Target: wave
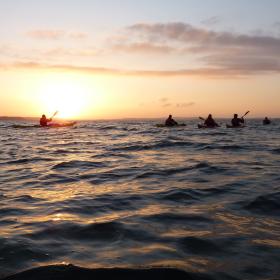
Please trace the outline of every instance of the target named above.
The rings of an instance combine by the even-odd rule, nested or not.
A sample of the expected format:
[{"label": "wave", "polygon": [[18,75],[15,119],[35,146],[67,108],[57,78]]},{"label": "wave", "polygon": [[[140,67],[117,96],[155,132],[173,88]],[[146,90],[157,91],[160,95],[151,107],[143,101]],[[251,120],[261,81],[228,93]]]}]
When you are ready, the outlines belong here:
[{"label": "wave", "polygon": [[115,240],[119,238],[122,230],[122,225],[118,222],[114,222],[96,223],[85,225],[76,224],[68,222],[64,222],[57,224],[50,225],[45,228],[41,230],[30,233],[25,234],[26,237],[35,239],[36,240],[50,239],[59,240],[63,239],[78,240],[92,240],[90,241],[98,240],[102,240],[106,241],[111,240]]},{"label": "wave", "polygon": [[2,215],[9,216],[7,215],[13,216],[17,216],[26,215],[31,213],[31,210],[20,208],[4,207],[6,208],[0,208],[0,215]]},{"label": "wave", "polygon": [[105,153],[94,155],[93,154],[92,158],[100,159],[114,157],[112,158],[116,157],[120,158],[131,159],[133,156],[129,154],[117,152],[105,152]]},{"label": "wave", "polygon": [[18,165],[22,164],[23,165],[29,163],[34,163],[43,161],[44,162],[50,162],[54,160],[51,158],[35,157],[33,158],[24,158],[16,160],[6,161],[7,162],[0,163],[0,165]]},{"label": "wave", "polygon": [[197,145],[196,143],[185,141],[173,141],[163,140],[159,142],[154,144],[144,144],[128,145],[121,147],[110,148],[114,151],[137,151],[150,150],[154,150],[162,148],[181,147],[189,147]]},{"label": "wave", "polygon": [[114,279],[118,280],[125,279],[123,280],[129,279],[140,280],[147,279],[170,280],[175,280],[173,279],[182,280],[190,279],[193,280],[213,280],[213,278],[204,274],[200,273],[190,273],[174,268],[163,268],[151,268],[153,267],[145,268],[98,268],[94,269],[84,268],[78,267],[70,264],[68,265],[55,265],[35,268],[13,275],[7,277],[1,280],[35,280],[39,279],[46,280],[50,279],[55,280],[59,280],[94,279]]},{"label": "wave", "polygon": [[251,150],[253,148],[245,145],[219,145],[211,143],[196,142],[186,141],[175,141],[163,140],[159,142],[154,144],[134,144],[121,147],[110,148],[114,151],[136,151],[155,150],[169,148],[175,148],[186,147],[193,148],[199,150],[221,150],[228,151],[226,150],[235,151]]},{"label": "wave", "polygon": [[185,173],[194,170],[200,170],[203,172],[208,174],[220,172],[221,173],[228,170],[225,168],[220,166],[216,166],[210,165],[211,164],[204,162],[202,162],[195,165],[191,166],[184,167],[170,168],[154,170],[151,170],[143,172],[135,177],[135,178],[139,179],[148,178],[169,176],[174,175],[180,173]]},{"label": "wave", "polygon": [[252,201],[248,203],[249,202],[241,202],[240,205],[244,204],[243,208],[251,212],[252,212],[263,215],[280,216],[280,192],[275,192],[277,193],[273,193],[265,195],[261,195],[257,197]]},{"label": "wave", "polygon": [[230,249],[232,246],[233,241],[229,238],[220,239],[201,238],[196,237],[192,236],[188,236],[190,237],[185,237],[178,240],[179,245],[181,249],[185,252],[189,254],[201,255],[212,256],[219,256],[227,254],[230,254]]},{"label": "wave", "polygon": [[106,125],[108,126],[97,127],[97,129],[102,130],[112,130],[119,129],[119,127],[115,125]]},{"label": "wave", "polygon": [[274,148],[276,149],[272,149],[272,153],[279,154],[280,154],[280,148]]},{"label": "wave", "polygon": [[135,241],[142,241],[146,242],[148,240],[151,242],[155,240],[159,240],[157,236],[143,229],[140,225],[134,226],[124,225],[126,224],[116,221],[112,221],[108,222],[98,223],[85,224],[87,225],[68,222],[62,222],[58,224],[54,224],[46,226],[45,224],[42,224],[43,229],[35,231],[31,233],[27,233],[22,236],[35,240],[69,240],[93,242],[116,242],[123,239]]},{"label": "wave", "polygon": [[71,160],[73,161],[62,162],[52,167],[52,169],[56,170],[57,169],[61,169],[78,168],[82,168],[80,169],[89,168],[100,168],[108,166],[104,163],[100,162],[82,161],[76,160]]},{"label": "wave", "polygon": [[[58,212],[59,213],[61,212],[88,215],[92,216],[93,212],[95,214],[99,213],[110,212],[130,211],[140,208],[139,203],[144,199],[140,196],[132,195],[122,196],[120,197],[116,195],[100,195],[93,198],[73,199],[69,199],[64,201]],[[55,212],[51,214],[55,214]]]},{"label": "wave", "polygon": [[189,191],[186,190],[170,190],[172,191],[163,192],[155,195],[159,196],[158,197],[158,199],[170,201],[174,202],[178,202],[183,201],[183,202],[187,201],[189,202],[198,200],[198,197],[187,192]]},{"label": "wave", "polygon": [[187,223],[191,222],[192,223],[211,223],[212,221],[211,219],[206,217],[202,215],[183,214],[179,213],[176,213],[164,212],[166,213],[155,214],[147,216],[145,216],[144,220],[150,221],[163,223],[167,222],[168,223],[183,223],[181,222]]},{"label": "wave", "polygon": [[36,203],[42,201],[42,199],[33,197],[34,196],[28,195],[21,195],[23,196],[16,197],[12,199],[14,201],[12,202],[17,202],[32,203]]},{"label": "wave", "polygon": [[242,145],[225,145],[209,144],[211,145],[206,145],[202,147],[199,148],[202,150],[226,150],[224,151],[228,150],[233,151],[248,150],[250,147]]}]

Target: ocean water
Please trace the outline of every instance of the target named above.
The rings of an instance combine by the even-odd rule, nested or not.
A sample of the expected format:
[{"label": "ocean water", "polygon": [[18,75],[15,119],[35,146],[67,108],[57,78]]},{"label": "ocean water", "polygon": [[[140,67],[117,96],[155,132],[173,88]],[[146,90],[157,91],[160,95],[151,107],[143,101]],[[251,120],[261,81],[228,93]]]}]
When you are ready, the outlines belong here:
[{"label": "ocean water", "polygon": [[171,128],[157,128],[154,121],[126,121],[80,122],[73,128],[37,128],[15,129],[10,126],[15,123],[0,121],[0,277],[35,267],[52,264],[72,264],[88,268],[111,267],[133,268],[146,267],[173,267],[196,274],[201,273],[214,279],[280,279],[280,120],[275,120],[271,126],[262,126],[261,121],[250,119],[245,129],[225,129],[226,120],[220,120],[224,126],[218,129],[200,130],[196,128],[197,120],[186,120],[187,127]]}]

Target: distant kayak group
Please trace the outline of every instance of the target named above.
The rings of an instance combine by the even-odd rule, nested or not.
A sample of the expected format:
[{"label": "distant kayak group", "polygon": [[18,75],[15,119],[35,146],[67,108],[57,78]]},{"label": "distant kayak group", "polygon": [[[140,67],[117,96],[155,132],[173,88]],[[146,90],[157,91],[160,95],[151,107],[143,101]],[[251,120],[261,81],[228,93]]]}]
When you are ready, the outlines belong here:
[{"label": "distant kayak group", "polygon": [[[226,124],[227,129],[228,128],[241,128],[245,127],[245,121],[244,117],[251,111],[247,111],[242,117],[240,117],[235,113],[232,120],[231,119],[231,124]],[[212,116],[212,114],[209,114],[207,118],[199,117],[200,119],[204,121],[204,123],[202,124],[198,124],[198,128],[216,128],[221,126],[216,122]],[[168,127],[185,126],[185,124],[180,124],[176,121],[173,119],[172,115],[169,115],[164,124],[158,124],[155,126],[160,127]],[[271,120],[267,117],[263,120],[263,125],[267,125],[271,124]]]},{"label": "distant kayak group", "polygon": [[[51,118],[47,118],[45,114],[42,115],[39,121],[39,125],[25,126],[27,125],[13,125],[14,128],[40,127],[54,128],[63,127],[70,127],[75,125],[76,123],[75,121],[69,122],[70,121],[64,122],[53,122],[53,119],[58,112],[57,110],[52,116]],[[204,123],[200,124],[197,125],[199,129],[208,128],[216,128],[221,127],[214,119],[212,115],[213,114],[209,114],[207,118],[200,117],[198,118],[204,121]],[[248,110],[243,116],[239,118],[238,114],[234,114],[232,121],[231,119],[231,124],[226,124],[227,129],[228,128],[241,128],[245,127],[245,121],[244,117],[250,112]],[[156,124],[157,127],[182,127],[187,125],[183,123],[179,123],[173,119],[172,115],[169,115],[164,124]],[[267,125],[271,124],[271,120],[267,117],[265,117],[263,121],[263,125]]]}]

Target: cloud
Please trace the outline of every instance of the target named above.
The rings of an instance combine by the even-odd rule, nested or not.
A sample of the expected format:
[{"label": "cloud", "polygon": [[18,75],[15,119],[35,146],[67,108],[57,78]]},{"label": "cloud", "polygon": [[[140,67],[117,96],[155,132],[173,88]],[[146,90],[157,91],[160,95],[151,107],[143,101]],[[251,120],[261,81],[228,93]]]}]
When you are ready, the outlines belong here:
[{"label": "cloud", "polygon": [[172,103],[164,103],[166,104],[162,104],[162,107],[166,108],[167,107],[171,107],[172,105]]},{"label": "cloud", "polygon": [[[172,104],[169,100],[169,99],[164,97],[164,98],[159,99],[159,103],[160,102],[162,107],[169,107],[173,106],[173,102]],[[184,108],[189,107],[195,105],[195,103],[193,102],[181,102],[183,103],[178,103],[175,105],[174,106],[176,106],[178,108]]]},{"label": "cloud", "polygon": [[164,97],[162,98],[160,98],[159,101],[161,103],[161,107],[166,108],[167,107],[171,107],[172,105],[172,103],[170,103],[168,98]]},{"label": "cloud", "polygon": [[186,102],[184,103],[178,103],[177,102],[176,107],[180,108],[184,108],[193,106],[196,104],[193,102]]},{"label": "cloud", "polygon": [[159,102],[164,103],[168,102],[169,99],[165,97],[160,99],[159,98]]},{"label": "cloud", "polygon": [[78,40],[86,38],[88,36],[87,33],[81,32],[77,32],[61,30],[60,30],[38,29],[37,30],[33,30],[26,32],[26,36],[32,38],[32,39],[49,40],[59,40],[67,38],[68,39],[78,39]]},{"label": "cloud", "polygon": [[112,48],[115,51],[120,51],[128,53],[144,53],[149,54],[147,53],[156,54],[163,54],[170,53],[174,51],[174,49],[173,47],[162,44],[155,44],[148,42],[136,42],[134,43],[127,43],[121,44],[121,43],[113,45]]},{"label": "cloud", "polygon": [[65,56],[70,56],[85,57],[89,57],[96,56],[99,52],[98,50],[94,48],[82,49],[76,49],[61,47],[57,47],[59,48],[53,48],[46,50],[42,50],[38,51],[38,53],[44,56],[60,57]]},{"label": "cloud", "polygon": [[[12,49],[5,46],[0,47],[2,57],[9,61],[17,59],[14,64],[7,64],[4,68],[24,68],[50,69],[58,71],[77,71],[97,75],[111,75],[167,77],[188,76],[216,78],[237,78],[251,75],[280,73],[280,37],[262,33],[244,34],[229,32],[214,31],[209,28],[196,27],[190,24],[182,22],[175,22],[171,23],[139,23],[128,26],[110,38],[103,48],[99,46],[91,47],[82,46],[75,48],[67,44],[58,46],[54,44],[41,49],[30,48],[29,50],[18,47]],[[33,38],[54,40],[71,39],[82,39],[87,37],[87,33],[61,30],[38,29],[28,32],[28,36]],[[88,64],[90,60],[82,58],[89,57],[98,57],[98,65],[103,59],[106,61],[114,55],[118,65],[118,52],[136,58],[132,69],[121,68],[99,67]],[[154,69],[150,66],[145,69],[145,58],[150,59],[147,55],[158,55],[157,59],[150,61],[147,65],[153,65]],[[141,55],[144,59],[140,61],[136,55]],[[207,20],[218,20],[218,16]],[[81,66],[81,63],[86,63],[86,66]],[[49,63],[40,63],[44,61]]]},{"label": "cloud", "polygon": [[46,70],[68,72],[81,72],[86,74],[99,75],[107,75],[130,76],[153,77],[175,77],[180,76],[189,77],[193,76],[198,77],[221,78],[236,78],[241,77],[245,75],[249,75],[269,72],[280,73],[280,65],[275,64],[272,68],[271,65],[266,65],[265,69],[262,67],[258,67],[254,68],[253,66],[249,64],[241,67],[228,67],[224,67],[216,68],[208,67],[193,69],[164,70],[145,70],[121,69],[101,67],[80,66],[76,65],[66,64],[50,64],[38,63],[33,61],[23,62],[19,61],[14,63],[6,64],[0,64],[0,69],[3,70],[15,69],[21,70],[25,69],[34,70]]},{"label": "cloud", "polygon": [[[238,73],[241,75],[270,72],[279,72],[280,56],[280,37],[269,35],[264,35],[263,33],[245,34],[215,31],[204,28],[199,28],[183,22],[175,22],[173,23],[142,23],[131,25],[126,28],[129,42],[140,40],[145,41],[147,45],[151,44],[156,45],[164,44],[165,48],[169,50],[169,54],[175,54],[184,58],[190,57],[198,62],[201,68],[205,68],[206,72],[211,71],[211,73],[222,71],[226,74]],[[218,20],[214,16],[211,21]]]},{"label": "cloud", "polygon": [[69,38],[76,39],[80,39],[78,40],[83,39],[84,39],[88,37],[88,34],[84,32],[70,32],[67,34]]},{"label": "cloud", "polygon": [[35,39],[42,39],[57,40],[65,38],[66,32],[62,30],[31,30],[33,31],[29,31],[25,34],[29,37]]},{"label": "cloud", "polygon": [[146,23],[131,25],[127,29],[135,35],[140,35],[146,37],[146,39],[153,38],[153,41],[164,41],[184,43],[186,45],[203,47],[205,52],[209,46],[219,49],[226,47],[246,48],[251,47],[255,49],[268,50],[268,49],[280,53],[280,38],[269,36],[262,36],[238,34],[227,32],[217,32],[201,28],[197,28],[185,23],[178,22],[176,23],[172,23],[144,24]]},{"label": "cloud", "polygon": [[211,25],[215,25],[221,21],[221,18],[217,16],[213,16],[213,17],[208,18],[200,22],[204,25],[208,25],[207,26]]}]

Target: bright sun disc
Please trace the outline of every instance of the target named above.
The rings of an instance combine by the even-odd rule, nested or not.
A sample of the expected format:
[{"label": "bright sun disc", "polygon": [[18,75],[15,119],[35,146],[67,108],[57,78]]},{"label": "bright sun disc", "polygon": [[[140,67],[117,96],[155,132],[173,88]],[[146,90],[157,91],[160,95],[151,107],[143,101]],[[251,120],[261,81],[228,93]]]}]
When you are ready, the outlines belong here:
[{"label": "bright sun disc", "polygon": [[76,83],[72,81],[65,81],[61,82],[51,83],[43,87],[40,94],[41,96],[42,103],[44,107],[46,114],[50,114],[55,111],[59,111],[58,116],[60,118],[73,118],[77,117],[82,114],[85,109],[87,104],[89,90],[84,87],[80,84]]}]

